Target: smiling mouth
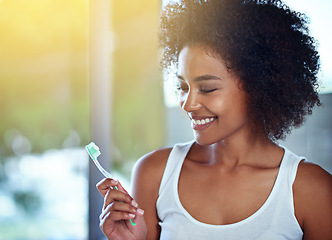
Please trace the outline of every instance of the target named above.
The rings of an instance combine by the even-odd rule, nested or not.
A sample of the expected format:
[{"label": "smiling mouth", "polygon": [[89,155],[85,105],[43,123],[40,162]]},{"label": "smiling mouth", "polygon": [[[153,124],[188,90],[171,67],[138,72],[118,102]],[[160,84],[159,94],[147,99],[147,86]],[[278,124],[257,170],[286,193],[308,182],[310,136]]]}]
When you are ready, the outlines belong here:
[{"label": "smiling mouth", "polygon": [[191,119],[193,124],[196,125],[200,125],[198,126],[203,125],[209,123],[215,120],[217,118],[208,118],[199,120]]},{"label": "smiling mouth", "polygon": [[217,118],[215,117],[209,117],[211,118],[197,119],[199,120],[191,119],[191,123],[194,130],[203,130],[205,129],[213,123]]}]

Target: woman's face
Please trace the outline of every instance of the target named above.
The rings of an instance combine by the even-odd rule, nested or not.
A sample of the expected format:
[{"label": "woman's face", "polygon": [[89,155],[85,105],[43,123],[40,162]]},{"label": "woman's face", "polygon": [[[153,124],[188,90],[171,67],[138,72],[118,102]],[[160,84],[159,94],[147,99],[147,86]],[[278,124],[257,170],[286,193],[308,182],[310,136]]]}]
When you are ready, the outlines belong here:
[{"label": "woman's face", "polygon": [[192,126],[196,141],[203,145],[209,145],[229,138],[239,133],[248,128],[247,96],[245,92],[241,87],[241,82],[240,78],[227,68],[222,60],[218,57],[214,55],[212,50],[207,47],[201,46],[186,46],[181,51],[179,55],[178,68],[177,74],[179,83],[179,98],[181,107],[188,115],[192,121]]}]

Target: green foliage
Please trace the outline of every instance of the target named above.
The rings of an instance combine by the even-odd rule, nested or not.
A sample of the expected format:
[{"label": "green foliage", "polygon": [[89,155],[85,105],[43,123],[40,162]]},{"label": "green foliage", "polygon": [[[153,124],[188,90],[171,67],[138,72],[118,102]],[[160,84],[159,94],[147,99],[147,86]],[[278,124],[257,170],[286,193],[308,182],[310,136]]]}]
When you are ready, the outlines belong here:
[{"label": "green foliage", "polygon": [[[87,1],[75,0],[68,1],[60,0],[1,0],[0,5],[0,31],[3,35],[0,39],[0,108],[1,112],[0,127],[0,155],[13,155],[13,139],[8,138],[8,131],[14,130],[29,140],[32,152],[42,152],[50,148],[61,148],[71,130],[75,130],[81,138],[81,145],[85,145],[89,140],[88,60],[88,10]],[[111,22],[115,38],[112,60],[113,101],[113,126],[114,158],[120,165],[129,160],[135,160],[145,153],[163,145],[164,141],[164,115],[162,81],[161,72],[158,65],[158,41],[159,11],[160,5],[159,1],[146,0],[131,2],[129,7],[127,1],[113,1]]]},{"label": "green foliage", "polygon": [[0,105],[1,114],[0,123],[0,145],[5,146],[0,149],[0,155],[13,155],[12,149],[13,139],[6,140],[6,136],[9,130],[14,130],[29,140],[32,152],[42,152],[50,148],[60,148],[72,128],[78,132],[84,142],[88,141],[88,119],[87,44],[87,2],[79,0],[66,1],[52,0],[41,1],[37,0],[1,0],[0,5],[0,31],[2,36],[0,40],[0,94],[1,98]]}]

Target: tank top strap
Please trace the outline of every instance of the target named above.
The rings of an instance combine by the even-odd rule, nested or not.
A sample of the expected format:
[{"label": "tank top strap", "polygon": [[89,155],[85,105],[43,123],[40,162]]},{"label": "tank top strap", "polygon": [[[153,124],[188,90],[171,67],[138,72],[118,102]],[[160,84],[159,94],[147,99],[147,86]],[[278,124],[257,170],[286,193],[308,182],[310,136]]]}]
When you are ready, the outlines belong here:
[{"label": "tank top strap", "polygon": [[171,151],[168,159],[166,165],[162,178],[161,183],[159,189],[159,195],[161,194],[166,184],[175,170],[179,167],[181,167],[185,158],[191,147],[195,141],[189,141],[191,142],[176,144]]},{"label": "tank top strap", "polygon": [[306,158],[301,156],[298,156],[286,148],[282,146],[281,146],[284,150],[284,157],[282,162],[281,163],[279,173],[281,175],[281,179],[287,181],[290,186],[291,188],[296,178],[296,177],[298,166],[302,160],[306,161]]}]

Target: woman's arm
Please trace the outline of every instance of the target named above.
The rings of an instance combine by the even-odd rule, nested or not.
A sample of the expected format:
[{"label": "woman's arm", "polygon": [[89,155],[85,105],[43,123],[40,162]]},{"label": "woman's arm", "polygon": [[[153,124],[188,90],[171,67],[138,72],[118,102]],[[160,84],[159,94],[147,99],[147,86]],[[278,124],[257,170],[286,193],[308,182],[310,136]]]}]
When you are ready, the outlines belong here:
[{"label": "woman's arm", "polygon": [[332,239],[332,176],[320,167],[314,164],[306,162],[302,162],[299,166],[296,179],[295,180],[293,188],[294,192],[294,197],[295,213],[304,233],[304,240],[312,240],[316,239],[325,240]]},{"label": "woman's arm", "polygon": [[158,193],[160,184],[167,160],[171,150],[170,148],[166,149],[161,149],[148,154],[144,156],[137,162],[133,171],[132,182],[132,188],[133,196],[139,205],[144,211],[144,216],[147,227],[147,240],[155,240],[160,238],[160,232],[159,219],[157,215],[156,202],[158,197]]}]

